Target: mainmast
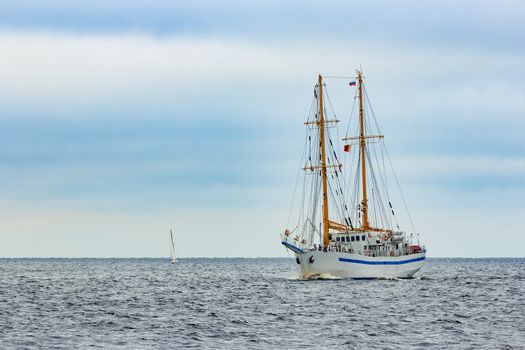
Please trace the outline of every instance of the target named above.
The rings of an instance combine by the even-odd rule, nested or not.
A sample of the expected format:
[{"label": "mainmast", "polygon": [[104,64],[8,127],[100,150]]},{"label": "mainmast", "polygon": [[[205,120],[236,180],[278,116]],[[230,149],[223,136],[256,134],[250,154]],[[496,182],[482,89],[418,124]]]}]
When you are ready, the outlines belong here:
[{"label": "mainmast", "polygon": [[319,130],[320,134],[321,156],[321,170],[323,193],[323,245],[326,246],[330,244],[329,235],[329,228],[328,205],[327,182],[327,169],[325,147],[325,124],[324,115],[323,96],[323,92],[322,77],[323,76],[319,75],[318,80],[318,87],[319,97],[318,101],[319,115]]},{"label": "mainmast", "polygon": [[368,201],[367,196],[366,173],[366,149],[364,121],[363,96],[362,75],[362,71],[357,71],[358,75],[359,93],[359,106],[360,128],[360,134],[359,139],[360,143],[361,165],[362,191],[362,200],[361,205],[363,217],[362,225],[362,229],[365,230],[370,229],[368,218]]},{"label": "mainmast", "polygon": [[362,195],[362,200],[360,205],[363,219],[361,227],[357,230],[362,231],[368,230],[371,231],[382,231],[382,229],[370,226],[368,211],[367,182],[366,161],[367,157],[366,148],[366,143],[368,139],[383,139],[384,135],[366,135],[365,132],[363,85],[363,80],[362,71],[357,70],[357,73],[359,97],[359,130],[360,128],[359,136],[342,138],[345,141],[359,141],[359,146],[361,167]]}]

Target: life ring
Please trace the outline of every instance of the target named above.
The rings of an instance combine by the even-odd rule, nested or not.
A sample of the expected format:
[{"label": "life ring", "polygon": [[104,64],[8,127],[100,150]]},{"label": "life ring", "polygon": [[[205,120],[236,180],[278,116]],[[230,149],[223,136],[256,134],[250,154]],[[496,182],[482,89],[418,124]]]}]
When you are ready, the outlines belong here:
[{"label": "life ring", "polygon": [[392,251],[390,251],[390,256],[394,257],[392,256],[394,256],[394,252]]}]

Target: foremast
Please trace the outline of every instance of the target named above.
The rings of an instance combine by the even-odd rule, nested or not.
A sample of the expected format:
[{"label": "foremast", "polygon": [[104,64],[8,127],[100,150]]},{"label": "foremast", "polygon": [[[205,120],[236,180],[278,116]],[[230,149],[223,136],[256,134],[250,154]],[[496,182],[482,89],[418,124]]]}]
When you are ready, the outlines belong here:
[{"label": "foremast", "polygon": [[329,216],[328,205],[327,172],[327,168],[325,146],[325,122],[324,117],[323,94],[322,76],[320,74],[318,77],[318,87],[319,97],[318,101],[319,119],[319,125],[321,152],[321,170],[323,193],[323,245],[325,246],[329,245],[330,241],[329,236]]},{"label": "foremast", "polygon": [[[318,82],[315,87],[315,98],[317,102],[317,111],[314,121],[306,121],[304,125],[315,125],[319,130],[319,147],[320,165],[315,165],[311,164],[310,167],[306,164],[303,170],[307,172],[310,171],[316,174],[320,171],[322,186],[322,230],[321,228],[322,244],[327,247],[330,243],[329,229],[343,230],[347,230],[347,226],[334,222],[329,220],[328,189],[328,169],[341,170],[343,164],[328,164],[328,158],[326,152],[326,130],[327,124],[340,122],[336,119],[330,120],[325,119],[323,84],[323,79],[322,75],[318,75]],[[291,233],[287,229],[284,234],[287,236]]]}]

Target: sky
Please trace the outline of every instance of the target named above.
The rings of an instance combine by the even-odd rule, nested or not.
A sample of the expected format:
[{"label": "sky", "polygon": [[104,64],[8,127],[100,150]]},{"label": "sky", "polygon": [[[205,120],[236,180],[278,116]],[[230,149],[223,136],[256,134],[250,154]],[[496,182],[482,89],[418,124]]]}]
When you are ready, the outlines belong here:
[{"label": "sky", "polygon": [[[169,255],[169,228],[174,229],[178,254],[183,257],[268,257],[287,256],[278,236],[285,229],[304,141],[304,126],[317,74],[353,76],[359,66],[364,70],[369,95],[386,141],[415,226],[431,257],[523,257],[525,200],[525,4],[521,1],[240,1],[114,1],[2,0],[0,8],[0,257],[161,257]],[[340,119],[348,118],[353,93],[345,91],[344,81],[327,81]]]}]

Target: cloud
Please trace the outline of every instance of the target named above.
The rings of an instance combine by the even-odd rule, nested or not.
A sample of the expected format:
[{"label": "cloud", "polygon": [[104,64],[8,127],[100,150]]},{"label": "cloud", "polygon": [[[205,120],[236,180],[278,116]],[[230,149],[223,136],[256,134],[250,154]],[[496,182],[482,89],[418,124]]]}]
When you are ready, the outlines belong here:
[{"label": "cloud", "polygon": [[8,0],[0,4],[0,23],[5,27],[19,29],[46,30],[82,33],[119,33],[131,31],[149,33],[158,36],[215,36],[242,38],[260,38],[272,41],[285,41],[336,38],[343,41],[353,37],[363,37],[369,40],[382,40],[386,42],[412,42],[422,46],[454,45],[459,48],[483,47],[492,50],[522,50],[524,28],[522,18],[525,10],[522,2],[513,0],[501,1],[497,3],[473,1],[454,2],[448,1],[418,3],[410,0],[393,2],[383,1],[360,2],[333,1],[329,5],[316,1],[269,1],[248,3],[236,0],[216,2],[197,3],[188,1],[111,1],[45,1],[31,0],[23,2]]},{"label": "cloud", "polygon": [[[466,2],[415,3],[410,1],[354,4],[336,2],[327,7],[315,1],[246,3],[235,1],[202,4],[178,2],[87,2],[5,1],[0,4],[0,200],[2,211],[0,256],[163,256],[168,226],[176,227],[183,256],[284,255],[276,240],[287,215],[303,142],[303,126],[317,74],[353,76],[355,68],[363,65],[369,94],[417,226],[433,255],[521,255],[520,251],[494,247],[488,240],[496,227],[523,211],[524,146],[521,133],[525,126],[525,74],[523,4],[510,1],[497,4]],[[326,79],[330,97],[345,130],[354,92],[343,79]],[[475,252],[461,250],[477,237],[490,243],[476,245]],[[519,228],[513,226],[509,238],[518,239]],[[450,242],[456,239],[464,243],[450,250]],[[238,245],[249,247],[239,253]]]},{"label": "cloud", "polygon": [[397,168],[401,169],[401,174],[406,177],[411,183],[423,179],[428,183],[456,181],[462,180],[462,186],[464,181],[469,181],[474,182],[483,178],[484,184],[489,187],[510,186],[525,187],[525,157],[508,157],[504,158],[487,155],[472,156],[456,155],[431,156],[426,156],[416,156],[393,158]]},{"label": "cloud", "polygon": [[[0,41],[7,54],[0,68],[0,110],[2,145],[0,153],[11,179],[22,180],[15,172],[26,168],[27,184],[64,187],[67,192],[76,184],[87,193],[120,189],[125,182],[153,186],[180,181],[191,185],[280,183],[275,168],[291,170],[302,145],[302,124],[309,105],[316,73],[350,72],[361,61],[365,62],[369,94],[393,155],[414,157],[410,164],[430,164],[427,160],[457,159],[455,165],[473,163],[485,156],[497,163],[501,156],[521,160],[524,152],[519,132],[524,126],[525,101],[521,75],[524,60],[521,54],[504,54],[450,49],[439,53],[420,47],[406,47],[357,41],[320,43],[320,50],[310,50],[311,44],[304,42],[291,43],[249,42],[223,38],[159,38],[138,34],[82,35],[67,33],[2,31]],[[353,93],[343,80],[327,79],[331,98],[341,119],[347,120]],[[488,84],[485,75],[489,67],[499,67],[498,74]],[[35,170],[40,178],[30,179]],[[449,178],[441,170],[439,178]],[[389,51],[388,61],[381,54]],[[340,50],[325,54],[340,45]],[[90,187],[81,186],[89,179]],[[428,175],[435,180],[437,172]]]},{"label": "cloud", "polygon": [[[494,112],[500,118],[518,120],[525,109],[525,92],[521,84],[525,76],[524,53],[504,54],[450,48],[440,52],[416,46],[399,46],[382,41],[365,42],[357,40],[317,42],[318,50],[312,50],[311,42],[277,43],[261,41],[246,41],[213,37],[201,38],[186,38],[176,37],[160,39],[146,35],[127,34],[113,35],[82,35],[46,32],[24,32],[2,31],[0,35],[3,56],[0,67],[0,99],[4,116],[9,112],[21,116],[52,118],[88,118],[124,115],[128,118],[201,118],[205,115],[224,114],[243,119],[270,118],[289,120],[289,113],[304,113],[316,74],[354,75],[354,68],[363,62],[373,100],[378,102],[377,111],[393,113],[394,122],[403,122],[403,115],[426,120],[429,108],[439,113],[439,122],[494,119]],[[339,106],[348,106],[349,93],[339,87],[334,98]],[[265,114],[259,113],[260,109],[251,106],[265,107]],[[337,87],[344,82],[330,81]],[[381,110],[382,105],[388,106],[388,110]],[[388,60],[382,56],[388,51]]]}]

